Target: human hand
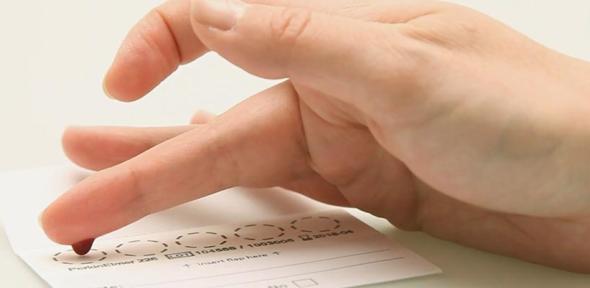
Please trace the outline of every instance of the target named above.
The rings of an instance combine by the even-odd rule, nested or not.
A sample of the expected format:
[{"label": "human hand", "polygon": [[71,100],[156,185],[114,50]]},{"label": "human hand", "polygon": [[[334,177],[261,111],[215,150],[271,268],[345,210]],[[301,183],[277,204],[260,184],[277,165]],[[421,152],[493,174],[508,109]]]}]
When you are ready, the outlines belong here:
[{"label": "human hand", "polygon": [[69,244],[103,235],[157,211],[234,186],[266,187],[282,186],[328,203],[357,207],[387,219],[399,228],[424,231],[440,238],[530,261],[577,271],[590,272],[590,212],[588,133],[586,96],[590,93],[588,64],[547,49],[486,16],[460,6],[430,1],[310,1],[304,0],[192,1],[176,0],[166,2],[143,19],[127,37],[104,82],[110,95],[125,102],[140,98],[183,63],[188,63],[211,49],[252,74],[267,78],[288,78],[286,82],[255,95],[224,114],[190,126],[163,128],[72,128],[64,134],[64,147],[71,160],[84,167],[101,171],[72,188],[45,211],[42,218],[44,230],[56,242]]}]

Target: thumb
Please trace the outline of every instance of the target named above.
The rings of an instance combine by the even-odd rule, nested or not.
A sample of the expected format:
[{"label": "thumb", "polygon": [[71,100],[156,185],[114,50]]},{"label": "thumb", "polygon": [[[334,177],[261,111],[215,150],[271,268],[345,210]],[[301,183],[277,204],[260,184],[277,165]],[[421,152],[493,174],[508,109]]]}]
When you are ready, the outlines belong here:
[{"label": "thumb", "polygon": [[403,68],[404,52],[400,51],[404,44],[404,38],[395,25],[356,19],[325,13],[308,8],[286,7],[248,3],[237,0],[193,0],[191,20],[194,31],[205,45],[225,58],[249,72],[265,78],[290,78],[293,82],[305,85],[325,93],[350,98],[342,100],[354,100],[352,96],[371,95],[377,96],[383,93],[383,87],[374,82],[368,83],[373,80],[386,82],[391,85],[397,75],[387,72],[392,67]]}]

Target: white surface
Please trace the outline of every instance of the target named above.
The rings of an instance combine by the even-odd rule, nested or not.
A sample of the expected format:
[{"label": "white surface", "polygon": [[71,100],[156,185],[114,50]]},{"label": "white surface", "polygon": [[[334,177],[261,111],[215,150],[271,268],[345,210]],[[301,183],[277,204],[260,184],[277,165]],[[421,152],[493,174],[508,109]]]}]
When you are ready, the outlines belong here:
[{"label": "white surface", "polygon": [[37,213],[51,201],[82,179],[88,174],[71,167],[48,166],[43,168],[0,174],[0,190],[18,192],[8,205],[2,205],[1,214],[6,233],[14,250],[35,272],[52,286],[61,288],[102,287],[130,288],[135,287],[169,288],[176,287],[239,287],[262,288],[270,287],[297,288],[296,281],[314,283],[317,288],[347,287],[387,282],[440,273],[439,268],[354,218],[343,209],[322,204],[292,192],[280,189],[258,189],[233,188],[144,218],[133,224],[96,240],[90,253],[84,256],[75,255],[70,248],[50,242],[37,224]]},{"label": "white surface", "polygon": [[[254,78],[228,65],[213,55],[208,56],[194,64],[183,68],[147,98],[135,104],[116,103],[104,97],[101,90],[101,79],[120,41],[132,24],[159,1],[131,1],[109,0],[91,1],[41,0],[13,1],[2,0],[0,4],[0,128],[0,169],[4,170],[58,163],[63,161],[59,140],[64,126],[74,124],[163,125],[185,123],[195,109],[206,109],[216,112],[221,112],[262,88],[269,86],[270,82]],[[384,221],[365,214],[362,218],[381,231],[435,263],[445,271],[443,275],[382,285],[377,287],[589,287],[590,276],[568,273],[462,247],[421,234],[397,231]],[[590,1],[582,0],[464,0],[457,1],[494,16],[548,46],[568,54],[590,60]],[[0,229],[0,287],[46,287],[11,251]],[[0,191],[1,202],[10,201],[11,191]]]}]

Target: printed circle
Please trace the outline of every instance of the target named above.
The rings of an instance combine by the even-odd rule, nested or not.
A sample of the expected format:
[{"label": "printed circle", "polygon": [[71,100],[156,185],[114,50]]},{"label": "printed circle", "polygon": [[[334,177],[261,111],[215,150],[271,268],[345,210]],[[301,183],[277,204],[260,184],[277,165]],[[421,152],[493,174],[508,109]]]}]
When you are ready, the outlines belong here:
[{"label": "printed circle", "polygon": [[196,249],[201,247],[204,248],[214,248],[221,245],[225,244],[227,242],[227,238],[225,235],[214,232],[199,232],[197,231],[184,234],[177,237],[175,243],[180,246]]},{"label": "printed circle", "polygon": [[168,244],[155,240],[134,240],[118,244],[116,247],[115,252],[119,254],[131,257],[135,257],[140,256],[144,257],[153,256],[166,252],[168,249]]},{"label": "printed circle", "polygon": [[327,232],[337,229],[341,227],[339,220],[324,216],[309,216],[294,220],[290,222],[292,229],[297,230],[308,233]]},{"label": "printed circle", "polygon": [[270,240],[284,236],[285,232],[284,228],[275,225],[269,224],[248,224],[235,229],[234,231],[234,235],[239,238],[252,241],[259,240]]},{"label": "printed circle", "polygon": [[88,254],[84,255],[77,255],[72,249],[61,252],[55,253],[52,258],[53,261],[61,263],[67,265],[86,265],[91,264],[105,260],[107,256],[107,253],[103,251],[95,249],[91,249]]}]

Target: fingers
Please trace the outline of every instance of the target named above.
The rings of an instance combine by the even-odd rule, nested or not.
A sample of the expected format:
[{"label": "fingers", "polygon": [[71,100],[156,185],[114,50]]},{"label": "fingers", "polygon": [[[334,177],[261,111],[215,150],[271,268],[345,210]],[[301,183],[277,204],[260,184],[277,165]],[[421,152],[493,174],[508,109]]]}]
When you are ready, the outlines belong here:
[{"label": "fingers", "polygon": [[152,148],[128,161],[101,171],[81,182],[49,206],[42,216],[43,227],[49,237],[58,243],[71,244],[85,239],[94,238],[122,227],[147,215],[233,186],[268,187],[290,182],[309,174],[295,94],[290,84],[282,84],[251,98],[207,125],[198,125],[193,129]]},{"label": "fingers", "polygon": [[365,21],[319,12],[309,9],[249,4],[236,0],[221,1],[211,0],[193,0],[192,15],[193,27],[205,45],[235,64],[256,75],[267,78],[289,78],[295,83],[300,83],[330,95],[338,95],[348,102],[371,102],[371,99],[357,99],[359,95],[367,95],[382,96],[384,88],[395,84],[396,80],[403,84],[406,80],[404,72],[411,64],[402,50],[406,42],[404,36],[397,30],[397,26]]},{"label": "fingers", "polygon": [[128,160],[165,141],[188,131],[195,127],[186,125],[188,126],[153,128],[111,127],[71,127],[66,130],[62,138],[62,145],[67,156],[75,163],[84,168],[94,170],[101,170],[118,164]]},{"label": "fingers", "polygon": [[[87,169],[100,170],[108,168],[124,162],[142,153],[163,142],[194,129],[194,126],[180,126],[178,127],[139,128],[133,127],[70,127],[64,132],[63,141],[64,150],[69,158],[75,163]],[[342,195],[339,190],[314,172],[305,178],[297,179],[282,186],[287,189],[295,191],[322,202],[334,205],[349,206],[348,202]],[[192,117],[191,124],[206,124],[215,118],[215,114],[200,109]]]},{"label": "fingers", "polygon": [[[71,127],[66,129],[62,138],[62,143],[64,151],[69,158],[75,163],[84,168],[92,170],[101,170],[121,163],[130,159],[163,142],[193,129],[195,126],[187,125],[188,126],[168,127]],[[202,110],[195,113],[191,120],[191,124],[205,124],[211,121],[216,115]]]},{"label": "fingers", "polygon": [[193,60],[205,53],[206,49],[196,36],[191,27],[189,16],[190,2],[185,0],[169,0],[145,16],[130,32],[124,41],[111,67],[107,73],[104,80],[105,93],[110,96],[119,100],[126,101],[136,100],[150,91],[169,75],[176,70],[179,65]]}]

